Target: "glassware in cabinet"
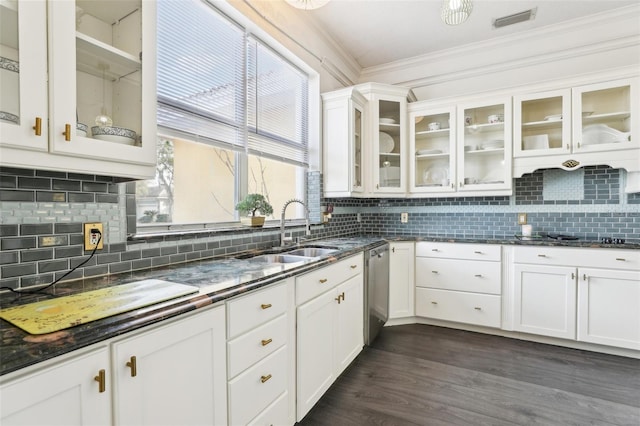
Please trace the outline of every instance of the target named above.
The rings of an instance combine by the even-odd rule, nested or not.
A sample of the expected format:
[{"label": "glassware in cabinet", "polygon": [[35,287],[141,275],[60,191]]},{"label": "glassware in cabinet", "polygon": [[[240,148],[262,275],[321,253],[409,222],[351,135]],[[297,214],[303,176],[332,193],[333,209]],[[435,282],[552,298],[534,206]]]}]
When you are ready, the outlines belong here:
[{"label": "glassware in cabinet", "polygon": [[355,106],[353,108],[354,119],[353,122],[353,141],[354,139],[353,148],[353,168],[352,172],[353,176],[352,181],[354,190],[361,190],[363,185],[363,160],[362,151],[363,121],[363,117],[362,110]]},{"label": "glassware in cabinet", "polygon": [[455,122],[455,109],[451,108],[446,110],[412,113],[410,117],[411,129],[411,156],[413,160],[410,164],[411,188],[412,192],[450,192],[456,189],[451,179],[455,177],[455,128],[450,125]]},{"label": "glassware in cabinet", "polygon": [[459,121],[460,135],[457,148],[458,156],[457,169],[458,189],[462,191],[482,191],[496,189],[511,189],[511,136],[511,104],[509,99],[505,99],[498,103],[485,105],[459,106]]}]

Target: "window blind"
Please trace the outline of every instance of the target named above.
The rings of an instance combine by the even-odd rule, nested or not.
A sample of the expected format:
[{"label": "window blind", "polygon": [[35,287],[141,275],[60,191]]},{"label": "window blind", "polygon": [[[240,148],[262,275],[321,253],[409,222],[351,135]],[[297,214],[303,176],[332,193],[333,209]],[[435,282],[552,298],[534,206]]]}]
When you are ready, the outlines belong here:
[{"label": "window blind", "polygon": [[158,124],[165,133],[202,141],[297,165],[308,166],[308,76],[273,50],[265,43],[207,3],[199,0],[185,1],[160,0],[158,4]]}]

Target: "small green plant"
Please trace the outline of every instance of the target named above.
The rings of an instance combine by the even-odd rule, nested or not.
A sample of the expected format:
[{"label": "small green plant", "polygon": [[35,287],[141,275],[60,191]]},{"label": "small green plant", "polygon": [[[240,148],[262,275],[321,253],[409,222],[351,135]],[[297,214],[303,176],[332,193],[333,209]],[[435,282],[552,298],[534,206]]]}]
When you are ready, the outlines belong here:
[{"label": "small green plant", "polygon": [[243,215],[250,215],[255,218],[257,212],[260,212],[260,214],[265,216],[269,215],[273,213],[273,208],[265,198],[262,194],[248,194],[243,200],[236,205],[235,209],[239,211]]}]

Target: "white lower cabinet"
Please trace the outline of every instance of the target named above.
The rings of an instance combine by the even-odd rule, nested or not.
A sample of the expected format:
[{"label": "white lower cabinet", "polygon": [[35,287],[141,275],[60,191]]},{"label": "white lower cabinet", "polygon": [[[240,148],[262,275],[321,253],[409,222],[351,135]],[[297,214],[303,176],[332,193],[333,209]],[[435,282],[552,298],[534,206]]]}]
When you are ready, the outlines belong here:
[{"label": "white lower cabinet", "polygon": [[226,375],[225,332],[225,307],[221,306],[116,342],[112,344],[114,413],[114,425],[153,426],[163,424],[185,425],[226,424],[227,416],[225,379]]},{"label": "white lower cabinet", "polygon": [[228,364],[227,374],[228,386],[228,425],[293,425],[295,421],[295,326],[294,303],[294,283],[292,278],[287,280],[227,301],[228,322],[227,348]]},{"label": "white lower cabinet", "polygon": [[422,317],[492,327],[501,327],[501,245],[424,242],[417,242],[416,247],[415,275],[416,279],[416,300],[415,305],[416,315]]},{"label": "white lower cabinet", "polygon": [[[316,288],[314,293],[304,292],[305,297],[298,300],[297,317],[297,419],[299,422],[315,404],[336,379],[361,351],[364,344],[363,325],[363,256],[360,254],[335,264],[296,278],[296,288]],[[296,290],[296,298],[302,294]]]},{"label": "white lower cabinet", "polygon": [[576,278],[576,269],[571,267],[516,264],[514,268],[515,279],[514,284],[514,307],[515,313],[514,330],[555,337],[571,339],[575,339],[576,335]]},{"label": "white lower cabinet", "polygon": [[640,350],[640,271],[598,269],[588,268],[580,268],[578,279],[578,320],[577,339],[581,341],[632,349]]},{"label": "white lower cabinet", "polygon": [[[71,357],[61,362],[15,379],[0,386],[0,397],[2,404],[0,424],[4,426],[17,425],[36,425],[51,424],[72,426],[89,425],[111,425],[111,390],[108,345],[87,353]],[[95,378],[102,381],[104,387],[102,390],[100,384]]]},{"label": "white lower cabinet", "polygon": [[528,333],[638,350],[640,346],[640,250],[542,247],[514,247],[513,252],[513,292],[514,330]]},{"label": "white lower cabinet", "polygon": [[389,319],[412,317],[415,315],[415,283],[414,279],[415,271],[415,244],[412,242],[391,242],[390,247],[389,291]]}]

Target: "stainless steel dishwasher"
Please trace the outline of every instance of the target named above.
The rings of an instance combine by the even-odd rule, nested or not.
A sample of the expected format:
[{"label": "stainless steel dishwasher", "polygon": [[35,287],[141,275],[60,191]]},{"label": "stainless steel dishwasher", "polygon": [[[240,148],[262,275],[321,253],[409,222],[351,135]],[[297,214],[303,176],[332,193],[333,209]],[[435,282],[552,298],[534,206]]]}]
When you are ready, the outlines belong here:
[{"label": "stainless steel dishwasher", "polygon": [[373,342],[388,318],[389,282],[389,244],[384,245],[371,249],[365,252],[365,259],[366,265],[365,272],[364,295],[364,344],[369,345]]}]

